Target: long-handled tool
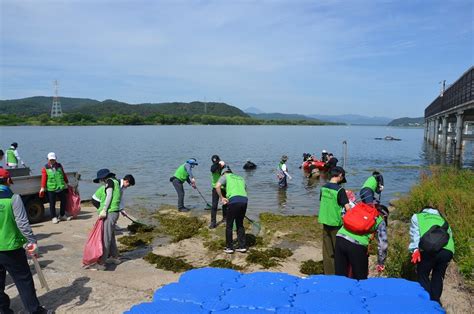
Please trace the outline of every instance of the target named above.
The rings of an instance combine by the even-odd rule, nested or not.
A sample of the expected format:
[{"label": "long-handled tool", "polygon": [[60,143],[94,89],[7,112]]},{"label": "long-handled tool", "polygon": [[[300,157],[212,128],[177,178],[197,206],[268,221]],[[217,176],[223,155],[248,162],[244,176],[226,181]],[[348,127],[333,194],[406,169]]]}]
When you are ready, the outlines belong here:
[{"label": "long-handled tool", "polygon": [[207,207],[205,208],[208,210],[212,208],[212,207],[206,200],[203,195],[197,187],[195,187],[195,188],[203,200],[206,204]]},{"label": "long-handled tool", "polygon": [[49,287],[47,283],[36,256],[32,255],[31,257],[33,261],[35,269],[40,281],[41,285],[41,287],[46,289],[46,291],[50,291]]},{"label": "long-handled tool", "polygon": [[251,219],[246,215],[245,214],[245,218],[250,222],[252,226],[255,230],[254,230],[257,235],[260,233],[261,229],[261,225],[257,222]]}]

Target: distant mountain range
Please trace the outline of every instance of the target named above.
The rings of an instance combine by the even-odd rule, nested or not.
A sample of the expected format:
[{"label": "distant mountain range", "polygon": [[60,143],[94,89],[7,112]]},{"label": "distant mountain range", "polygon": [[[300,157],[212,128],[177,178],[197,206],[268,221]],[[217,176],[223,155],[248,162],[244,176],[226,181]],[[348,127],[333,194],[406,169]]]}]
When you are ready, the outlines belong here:
[{"label": "distant mountain range", "polygon": [[402,117],[404,118],[400,118],[392,120],[388,125],[389,126],[409,127],[422,127],[424,124],[424,117],[411,118],[407,117]]},{"label": "distant mountain range", "polygon": [[[197,115],[227,116],[230,117],[237,116],[249,118],[249,116],[238,108],[225,103],[207,102],[197,102],[186,103],[182,102],[164,103],[156,103],[130,104],[113,100],[98,101],[93,99],[61,97],[60,100],[62,109],[64,113],[76,113],[87,114],[97,116],[106,116],[112,114],[137,114],[141,116],[149,116],[155,114],[184,115],[188,116]],[[10,100],[0,100],[0,112],[4,114],[13,114],[21,116],[28,116],[44,114],[50,114],[53,97],[36,96],[27,98]]]},{"label": "distant mountain range", "polygon": [[257,119],[266,120],[295,120],[322,121],[308,116],[297,114],[292,114],[272,113],[253,113],[245,112],[248,114],[252,117]]},{"label": "distant mountain range", "polygon": [[308,115],[294,114],[272,113],[264,113],[256,107],[251,107],[244,110],[247,114],[258,119],[269,120],[311,120],[324,121],[336,123],[356,125],[386,125],[394,119],[385,117],[373,117],[358,115],[351,114],[339,115],[324,115],[314,114]]}]

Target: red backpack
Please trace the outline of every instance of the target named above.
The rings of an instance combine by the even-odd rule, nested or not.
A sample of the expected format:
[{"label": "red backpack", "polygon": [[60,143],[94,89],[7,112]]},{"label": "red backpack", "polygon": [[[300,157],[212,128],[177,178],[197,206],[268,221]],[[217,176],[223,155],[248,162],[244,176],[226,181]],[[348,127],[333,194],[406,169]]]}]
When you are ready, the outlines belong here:
[{"label": "red backpack", "polygon": [[372,232],[372,228],[376,225],[376,219],[379,214],[376,208],[372,205],[366,204],[362,202],[358,202],[354,207],[347,211],[343,218],[343,224],[346,229],[351,232],[358,234],[367,234]]}]

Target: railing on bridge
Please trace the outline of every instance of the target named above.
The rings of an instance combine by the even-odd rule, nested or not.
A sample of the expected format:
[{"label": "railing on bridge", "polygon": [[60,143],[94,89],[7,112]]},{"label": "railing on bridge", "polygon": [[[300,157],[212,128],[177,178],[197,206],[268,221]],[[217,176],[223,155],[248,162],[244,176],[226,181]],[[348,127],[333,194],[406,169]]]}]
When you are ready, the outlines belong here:
[{"label": "railing on bridge", "polygon": [[425,118],[432,116],[436,114],[455,107],[457,106],[474,100],[474,67],[472,67],[464,73],[457,81],[448,88],[444,92],[443,96],[438,96],[425,110]]}]

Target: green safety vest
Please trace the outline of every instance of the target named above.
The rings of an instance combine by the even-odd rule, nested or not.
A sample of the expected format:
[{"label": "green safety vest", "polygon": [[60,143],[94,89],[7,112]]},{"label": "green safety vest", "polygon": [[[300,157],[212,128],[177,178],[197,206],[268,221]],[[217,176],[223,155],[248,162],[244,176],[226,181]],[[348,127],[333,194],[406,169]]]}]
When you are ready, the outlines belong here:
[{"label": "green safety vest", "polygon": [[325,225],[337,227],[342,226],[342,207],[338,204],[337,200],[337,196],[340,189],[336,191],[323,186],[321,189],[321,197],[319,214],[318,218],[318,222]]},{"label": "green safety vest", "polygon": [[217,182],[221,176],[220,173],[220,169],[219,171],[212,173],[211,174],[211,184],[212,188],[215,188]]},{"label": "green safety vest", "polygon": [[366,188],[366,187],[370,189],[374,192],[375,192],[378,185],[377,181],[374,176],[370,176],[365,182],[362,187],[362,188]]},{"label": "green safety vest", "polygon": [[231,199],[232,197],[237,196],[247,197],[247,194],[245,186],[245,180],[241,177],[237,175],[230,173],[226,175],[226,197],[227,199]]},{"label": "green safety vest", "polygon": [[55,191],[62,190],[66,187],[65,183],[62,168],[57,168],[55,172],[53,169],[47,168],[46,167],[47,179],[46,190],[49,191]]},{"label": "green safety vest", "polygon": [[98,200],[99,200],[100,204],[98,208],[96,209],[99,215],[105,203],[106,196],[105,191],[105,185],[101,185],[96,191],[92,197]]},{"label": "green safety vest", "polygon": [[376,231],[380,223],[382,222],[383,218],[379,215],[376,219],[376,223],[372,229],[372,231],[364,235],[356,234],[348,230],[343,226],[338,232],[338,234],[341,234],[346,236],[358,242],[360,245],[367,246],[369,245],[370,238],[372,233]]},{"label": "green safety vest", "polygon": [[189,175],[185,168],[185,164],[183,164],[177,168],[174,174],[174,176],[182,182],[187,181],[189,177]]},{"label": "green safety vest", "polygon": [[[420,238],[433,226],[435,225],[442,226],[445,222],[444,218],[439,215],[428,213],[423,212],[417,214],[418,224],[419,228]],[[449,226],[448,232],[450,236],[448,243],[442,248],[449,250],[454,254],[454,241],[452,235],[452,231],[450,227]]]},{"label": "green safety vest", "polygon": [[0,201],[0,251],[10,251],[18,249],[22,247],[27,241],[17,226],[13,212],[12,203],[12,197],[5,198],[1,198]]},{"label": "green safety vest", "polygon": [[[112,199],[109,207],[108,212],[115,212],[120,211],[120,204],[121,196],[120,183],[117,179],[113,178],[110,179],[114,182],[113,194],[112,195]],[[105,202],[105,192],[104,194],[104,204]]]},{"label": "green safety vest", "polygon": [[6,150],[7,159],[7,163],[14,164],[18,164],[18,160],[14,153],[14,151],[13,149],[10,149]]}]

